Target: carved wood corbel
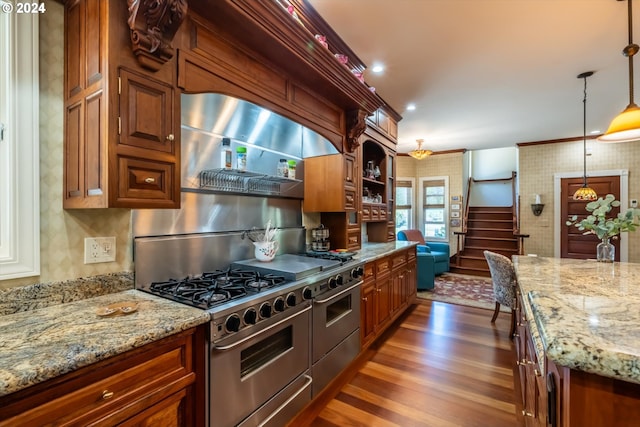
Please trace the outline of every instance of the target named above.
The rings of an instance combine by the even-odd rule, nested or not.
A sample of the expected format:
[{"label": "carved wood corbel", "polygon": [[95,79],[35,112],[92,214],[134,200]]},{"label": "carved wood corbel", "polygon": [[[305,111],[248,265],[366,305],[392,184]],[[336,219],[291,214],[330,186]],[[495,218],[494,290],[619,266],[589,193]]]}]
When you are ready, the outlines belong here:
[{"label": "carved wood corbel", "polygon": [[155,71],[159,70],[161,66],[172,58],[174,53],[171,43],[178,29],[186,17],[188,8],[186,0],[128,0],[128,10],[129,14],[128,23],[130,29],[133,52],[142,66]]},{"label": "carved wood corbel", "polygon": [[359,145],[359,138],[364,132],[366,128],[366,119],[369,114],[366,110],[360,109],[347,111],[347,127],[346,131],[347,135],[347,152],[354,152]]}]

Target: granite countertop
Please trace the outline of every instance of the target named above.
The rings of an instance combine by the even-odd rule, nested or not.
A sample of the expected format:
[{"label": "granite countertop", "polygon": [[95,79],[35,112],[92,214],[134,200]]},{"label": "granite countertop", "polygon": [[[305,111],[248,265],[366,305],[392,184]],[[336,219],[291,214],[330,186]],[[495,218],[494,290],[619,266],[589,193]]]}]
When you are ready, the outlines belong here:
[{"label": "granite countertop", "polygon": [[381,243],[363,243],[360,250],[353,258],[366,262],[371,262],[384,257],[396,251],[404,250],[405,249],[416,246],[419,242],[403,241],[393,241],[395,242]]},{"label": "granite countertop", "polygon": [[537,327],[541,343],[548,358],[558,365],[595,374],[640,384],[640,264],[628,263],[600,263],[595,261],[521,256],[513,256],[514,264],[525,307],[531,313]]},{"label": "granite countertop", "polygon": [[[147,344],[207,322],[210,318],[207,312],[139,291],[129,290],[86,299],[2,316],[0,322],[0,396],[2,396]],[[127,314],[118,314],[102,317],[97,314],[97,310],[110,304],[128,301],[138,303],[137,311]]]}]

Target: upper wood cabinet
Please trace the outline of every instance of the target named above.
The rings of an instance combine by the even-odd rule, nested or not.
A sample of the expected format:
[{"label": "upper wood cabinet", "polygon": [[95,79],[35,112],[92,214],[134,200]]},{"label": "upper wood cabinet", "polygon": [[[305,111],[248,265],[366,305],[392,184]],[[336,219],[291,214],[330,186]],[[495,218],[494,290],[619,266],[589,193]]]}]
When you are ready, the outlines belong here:
[{"label": "upper wood cabinet", "polygon": [[107,207],[154,208],[177,208],[180,202],[179,173],[179,116],[176,112],[179,103],[175,90],[175,62],[166,66],[160,72],[149,71],[140,66],[132,52],[127,17],[127,3],[84,0],[65,2],[65,116],[64,195],[63,204],[65,208],[103,208]]}]

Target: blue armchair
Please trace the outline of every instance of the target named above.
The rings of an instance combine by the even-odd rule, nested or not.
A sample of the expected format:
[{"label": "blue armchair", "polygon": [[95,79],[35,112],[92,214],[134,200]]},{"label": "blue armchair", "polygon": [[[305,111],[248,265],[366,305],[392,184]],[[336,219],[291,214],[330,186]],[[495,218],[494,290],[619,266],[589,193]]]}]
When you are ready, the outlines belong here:
[{"label": "blue armchair", "polygon": [[398,233],[398,241],[415,241],[420,243],[417,246],[417,286],[418,290],[424,290],[433,289],[434,286],[435,276],[443,273],[449,271],[450,247],[448,243],[444,242],[425,242],[423,235],[419,230],[403,230]]}]

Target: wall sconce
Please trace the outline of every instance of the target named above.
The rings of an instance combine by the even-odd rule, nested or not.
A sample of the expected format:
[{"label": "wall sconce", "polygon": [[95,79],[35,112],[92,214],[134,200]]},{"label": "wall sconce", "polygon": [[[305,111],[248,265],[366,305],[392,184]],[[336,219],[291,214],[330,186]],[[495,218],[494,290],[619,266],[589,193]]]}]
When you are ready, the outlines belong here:
[{"label": "wall sconce", "polygon": [[542,212],[545,205],[541,203],[541,199],[539,194],[535,194],[535,203],[531,204],[531,208],[534,215],[537,216],[541,215]]},{"label": "wall sconce", "polygon": [[535,203],[537,204],[531,204],[531,208],[534,215],[536,216],[540,216],[542,212],[545,205],[543,204]]}]

